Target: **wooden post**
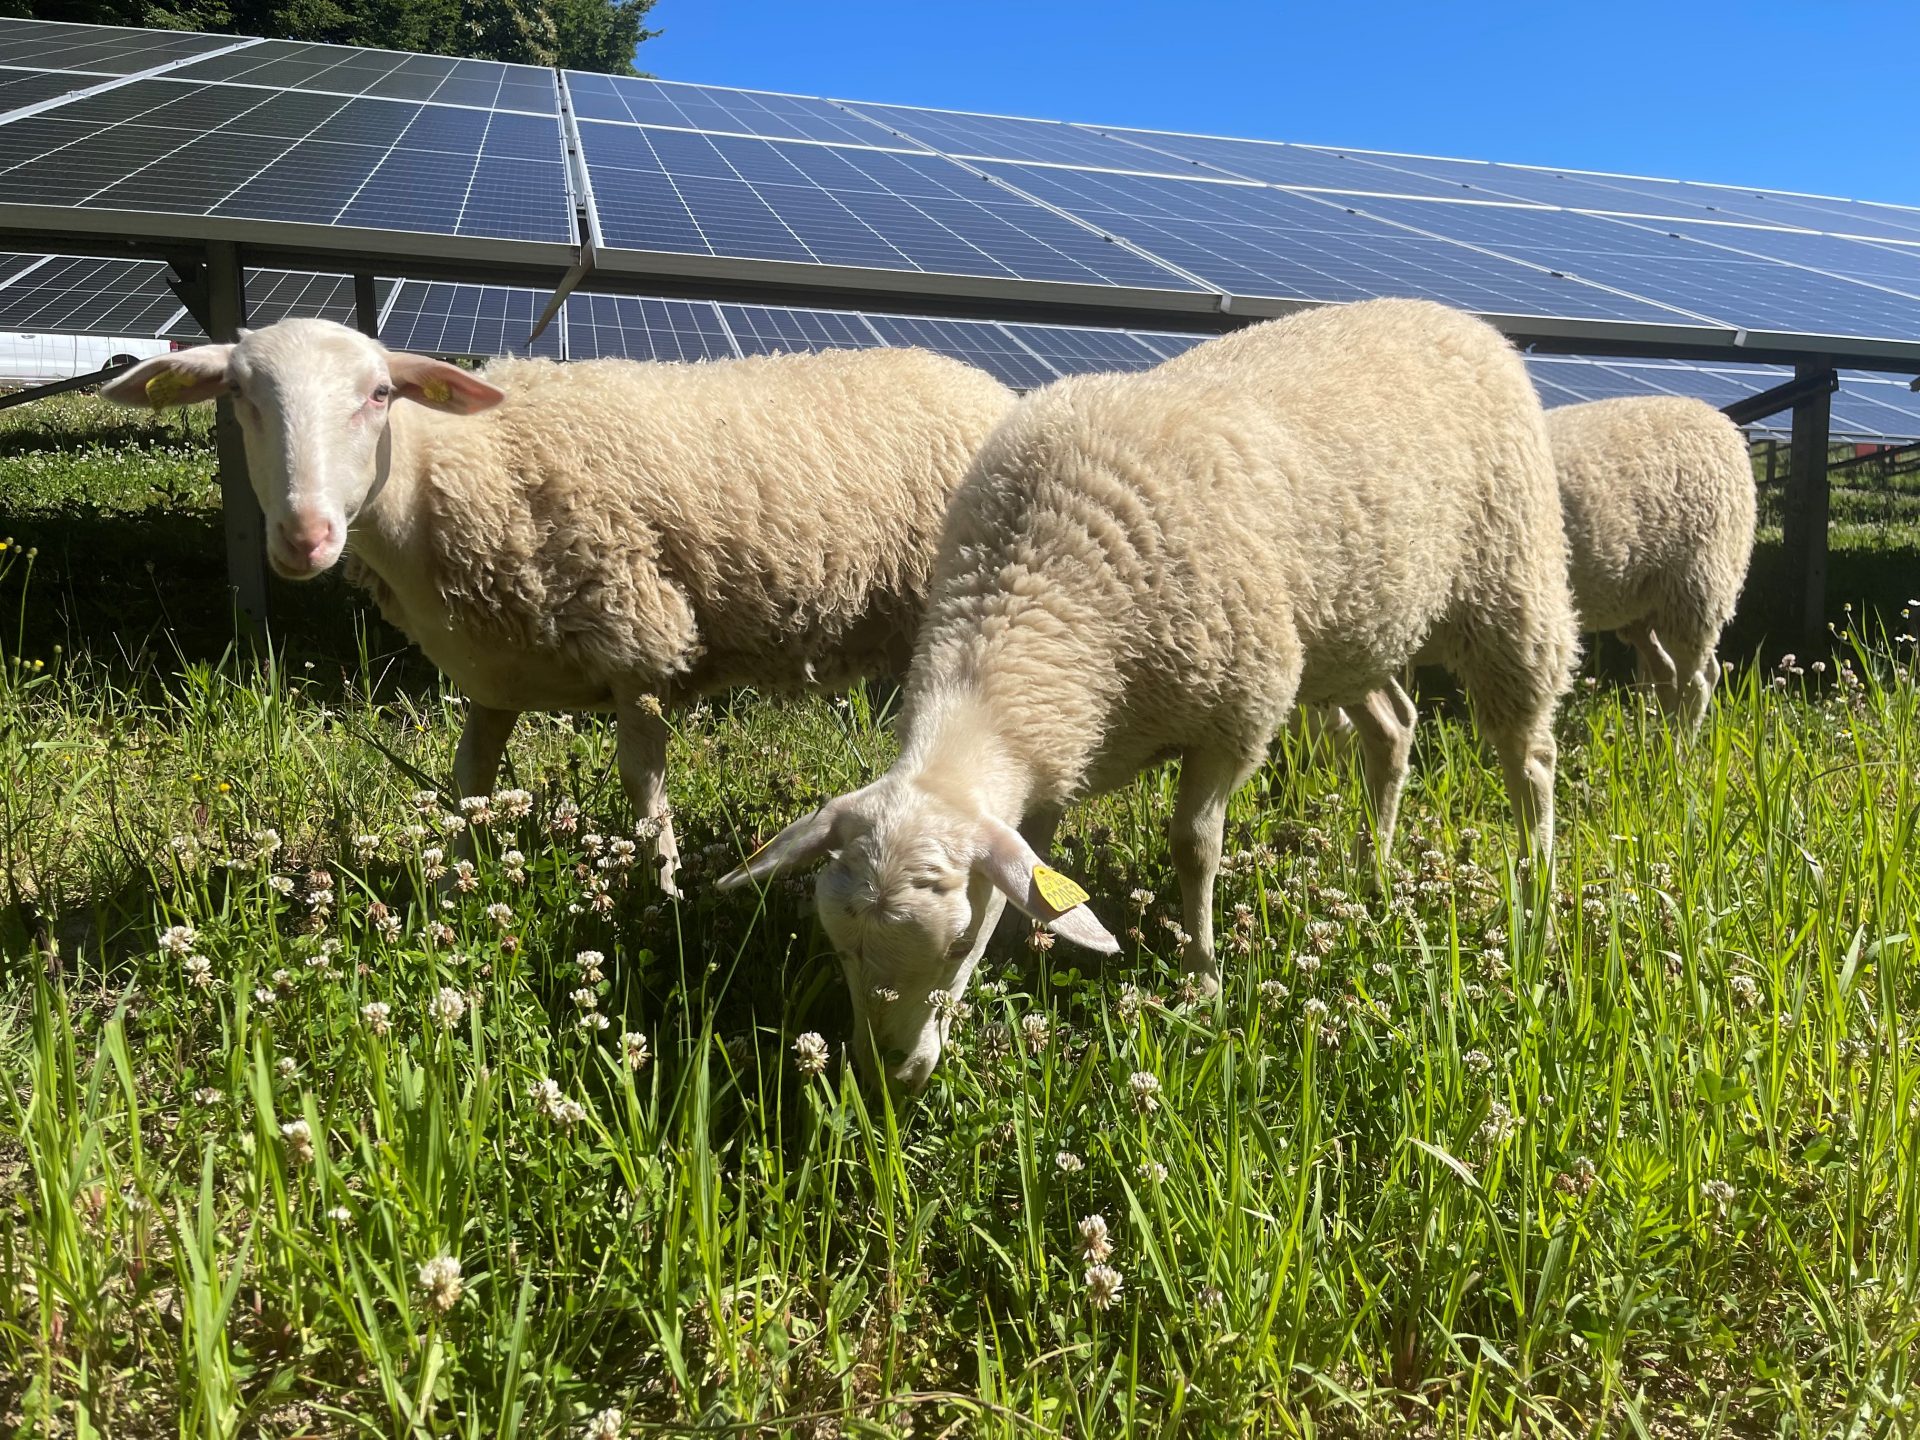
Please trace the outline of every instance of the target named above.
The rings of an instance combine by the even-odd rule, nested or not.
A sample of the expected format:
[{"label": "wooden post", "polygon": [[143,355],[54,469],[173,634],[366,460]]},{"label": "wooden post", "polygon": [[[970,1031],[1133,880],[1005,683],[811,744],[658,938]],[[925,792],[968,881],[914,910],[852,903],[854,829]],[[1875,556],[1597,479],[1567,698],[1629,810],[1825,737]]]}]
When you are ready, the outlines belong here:
[{"label": "wooden post", "polygon": [[[228,576],[235,604],[256,633],[251,638],[258,639],[268,621],[264,518],[250,484],[243,438],[231,399],[224,396],[217,400],[216,439],[225,526]],[[246,318],[244,274],[237,245],[226,241],[208,241],[206,262],[207,298],[211,339],[222,344],[236,342]]]},{"label": "wooden post", "polygon": [[[1783,546],[1788,564],[1794,570],[1795,622],[1799,644],[1807,654],[1819,652],[1827,641],[1828,530],[1830,503],[1828,467],[1831,391],[1815,386],[1793,406],[1789,472],[1783,503]],[[1826,360],[1801,361],[1796,368],[1796,378],[1813,377],[1832,368]]]},{"label": "wooden post", "polygon": [[356,327],[365,335],[377,340],[379,336],[379,307],[374,276],[367,274],[355,274],[354,281]]}]

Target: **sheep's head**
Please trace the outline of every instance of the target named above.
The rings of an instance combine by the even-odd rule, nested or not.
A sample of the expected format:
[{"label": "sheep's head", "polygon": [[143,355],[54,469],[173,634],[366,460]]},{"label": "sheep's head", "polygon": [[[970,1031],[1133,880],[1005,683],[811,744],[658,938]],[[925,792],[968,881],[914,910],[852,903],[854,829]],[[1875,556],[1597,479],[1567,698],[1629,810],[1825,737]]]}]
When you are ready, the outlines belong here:
[{"label": "sheep's head", "polygon": [[797,820],[721,882],[722,889],[770,879],[828,860],[815,881],[818,918],[837,951],[851,994],[856,1023],[855,1054],[866,1071],[877,1070],[897,1092],[914,1093],[923,1087],[938,1062],[950,1023],[1007,900],[1075,943],[1110,954],[1119,946],[1086,907],[1085,892],[1042,860],[1015,829],[965,803],[932,793],[911,779],[889,776]]},{"label": "sheep's head", "polygon": [[231,396],[243,432],[251,481],[265,514],[269,559],[276,571],[290,579],[310,579],[333,565],[342,553],[349,529],[387,472],[389,407],[400,399],[463,416],[488,408],[504,398],[501,391],[476,376],[438,359],[396,352],[343,325],[322,319],[290,319],[247,333],[235,344],[200,346],[145,360],[102,387],[101,395],[120,404],[156,409]]}]

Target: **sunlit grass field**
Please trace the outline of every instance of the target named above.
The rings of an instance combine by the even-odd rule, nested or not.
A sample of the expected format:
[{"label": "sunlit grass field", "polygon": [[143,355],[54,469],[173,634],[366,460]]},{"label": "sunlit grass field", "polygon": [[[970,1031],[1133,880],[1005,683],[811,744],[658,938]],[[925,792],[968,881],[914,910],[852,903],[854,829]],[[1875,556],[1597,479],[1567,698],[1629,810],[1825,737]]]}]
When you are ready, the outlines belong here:
[{"label": "sunlit grass field", "polygon": [[[1495,766],[1458,705],[1428,704],[1389,889],[1378,894],[1348,860],[1364,809],[1350,762],[1287,738],[1231,810],[1221,905],[1227,988],[1216,1005],[1180,994],[1165,771],[1069,814],[1058,855],[1127,946],[1105,962],[1007,921],[930,1092],[897,1110],[852,1081],[842,980],[798,884],[757,899],[715,895],[709,882],[774,827],[888,762],[885,689],[798,703],[744,697],[681,715],[670,781],[691,900],[663,903],[635,862],[605,723],[530,716],[489,804],[447,790],[460,709],[376,628],[298,619],[275,659],[210,656],[127,599],[123,643],[111,644],[61,520],[124,526],[123,543],[207,516],[205,430],[86,437],[99,414],[77,407],[55,444],[0,430],[0,517],[42,549],[0,551],[0,1423],[37,1435],[1371,1435],[1906,1435],[1920,1432],[1920,985],[1913,944],[1920,915],[1918,608],[1842,622],[1831,657],[1736,663],[1699,738],[1680,747],[1638,693],[1591,680],[1561,717],[1560,853],[1552,918],[1515,909],[1514,834]],[[154,573],[102,579],[175,600],[218,585],[162,545]],[[1860,542],[1898,573],[1920,544],[1882,523]],[[462,827],[479,854],[469,875],[452,862]]]}]

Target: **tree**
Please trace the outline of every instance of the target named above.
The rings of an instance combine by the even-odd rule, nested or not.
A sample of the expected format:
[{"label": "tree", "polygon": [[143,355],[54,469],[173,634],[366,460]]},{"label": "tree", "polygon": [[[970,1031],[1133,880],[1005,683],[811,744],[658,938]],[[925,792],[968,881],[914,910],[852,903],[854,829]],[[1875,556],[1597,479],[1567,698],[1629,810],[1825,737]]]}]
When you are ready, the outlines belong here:
[{"label": "tree", "polygon": [[82,23],[206,31],[452,55],[623,74],[633,74],[636,47],[657,33],[643,26],[655,0],[0,0],[0,15]]}]

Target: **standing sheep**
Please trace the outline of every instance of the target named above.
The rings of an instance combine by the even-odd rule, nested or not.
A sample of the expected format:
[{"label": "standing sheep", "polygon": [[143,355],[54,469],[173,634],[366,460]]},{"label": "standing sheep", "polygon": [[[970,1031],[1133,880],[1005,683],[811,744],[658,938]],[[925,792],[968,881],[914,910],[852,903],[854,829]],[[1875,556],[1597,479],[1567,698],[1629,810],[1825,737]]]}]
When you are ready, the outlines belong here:
[{"label": "standing sheep", "polygon": [[[1086,893],[1044,861],[1055,823],[1070,800],[1125,784],[1143,767],[1175,754],[1182,760],[1171,839],[1188,933],[1182,961],[1206,990],[1218,989],[1211,909],[1228,797],[1255,769],[1296,702],[1350,703],[1379,690],[1425,645],[1465,680],[1501,758],[1519,820],[1543,860],[1550,852],[1555,751],[1550,724],[1576,649],[1561,518],[1541,408],[1518,356],[1490,326],[1435,304],[1395,300],[1310,311],[1211,341],[1147,373],[1067,379],[1025,398],[993,434],[953,502],[907,687],[900,758],[884,776],[793,823],[721,883],[734,887],[832,858],[817,880],[818,910],[890,1081],[917,1089],[938,1062],[945,1024],[1007,900],[1075,943],[1112,953],[1118,944],[1086,907]],[[1406,753],[1386,743],[1365,750],[1377,803],[1397,793]]]},{"label": "standing sheep", "polygon": [[[1638,651],[1641,677],[1651,682],[1662,707],[1686,733],[1699,728],[1718,674],[1713,651],[1734,611],[1750,564],[1756,517],[1755,489],[1747,442],[1724,413],[1695,398],[1658,396],[1617,398],[1560,407],[1546,413],[1570,554],[1570,585],[1582,632],[1613,631]],[[1382,721],[1391,743],[1410,748],[1415,716],[1411,702],[1398,693]],[[1320,716],[1321,727],[1343,740],[1354,728],[1348,715],[1331,707]],[[1369,707],[1380,713],[1380,697],[1369,697]]]},{"label": "standing sheep", "polygon": [[156,408],[233,395],[276,571],[293,580],[318,576],[350,546],[386,617],[416,641],[472,701],[455,759],[455,782],[464,796],[490,789],[518,713],[530,709],[612,709],[618,717],[618,770],[639,821],[652,821],[661,885],[673,893],[677,855],[665,793],[666,705],[737,684],[776,689],[841,683],[906,663],[947,499],[1013,395],[981,370],[919,350],[835,352],[696,364],[499,362],[477,375],[436,359],[395,352],[333,321],[294,318],[247,334],[235,345],[206,345],[144,361],[102,389],[111,400]]}]

